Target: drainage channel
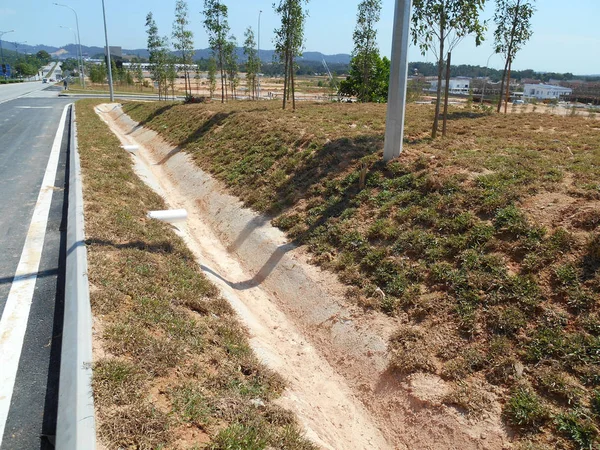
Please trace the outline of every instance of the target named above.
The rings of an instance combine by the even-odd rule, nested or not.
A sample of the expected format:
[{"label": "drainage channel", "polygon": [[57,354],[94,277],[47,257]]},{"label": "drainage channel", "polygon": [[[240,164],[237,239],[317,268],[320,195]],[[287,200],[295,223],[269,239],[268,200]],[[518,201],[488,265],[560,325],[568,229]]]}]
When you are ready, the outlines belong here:
[{"label": "drainage channel", "polygon": [[[274,231],[274,251],[264,244],[253,249],[257,260],[261,260],[261,253],[265,252],[260,271],[252,272],[235,256],[242,246],[248,247],[251,235],[258,229],[261,220],[256,217],[245,224],[235,241],[231,242],[217,234],[207,219],[207,211],[198,200],[185,195],[164,168],[163,159],[138,137],[141,130],[133,126],[127,131],[116,124],[115,119],[123,114],[118,105],[101,105],[96,111],[120,140],[123,146],[137,146],[138,150],[132,154],[135,170],[139,177],[164,198],[169,208],[187,210],[189,215],[187,223],[177,225],[177,231],[192,251],[206,276],[219,288],[223,296],[234,308],[249,331],[251,346],[263,363],[283,376],[288,386],[278,403],[294,412],[303,426],[307,437],[320,447],[327,449],[385,449],[392,448],[375,419],[356,396],[344,377],[321,354],[304,330],[299,328],[296,321],[290,320],[290,312],[300,314],[317,314],[321,323],[332,322],[339,339],[348,339],[348,327],[352,327],[352,316],[337,304],[327,305],[325,298],[313,299],[326,304],[317,310],[309,304],[299,305],[296,311],[285,306],[284,295],[292,289],[309,296],[305,275],[296,262],[289,260],[289,254],[296,250]],[[384,339],[373,338],[364,344],[371,350],[354,345],[363,354],[386,354]],[[276,274],[286,278],[289,285],[273,290],[271,284],[263,282]]]}]

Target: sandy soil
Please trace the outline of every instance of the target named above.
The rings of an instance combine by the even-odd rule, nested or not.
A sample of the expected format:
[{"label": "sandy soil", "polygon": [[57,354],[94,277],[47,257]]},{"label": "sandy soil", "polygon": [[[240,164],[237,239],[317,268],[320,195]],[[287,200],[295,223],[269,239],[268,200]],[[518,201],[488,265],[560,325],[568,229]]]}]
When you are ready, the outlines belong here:
[{"label": "sandy soil", "polygon": [[205,273],[221,290],[222,294],[233,306],[249,330],[252,345],[258,356],[287,380],[288,388],[279,402],[296,413],[309,438],[325,449],[510,449],[510,439],[500,420],[500,405],[492,399],[490,409],[476,419],[443,404],[442,400],[451,387],[437,376],[418,374],[403,378],[388,370],[387,340],[399,322],[377,313],[367,313],[346,301],[343,295],[345,289],[334,276],[311,265],[303,249],[291,246],[280,231],[270,226],[269,220],[243,208],[238,200],[228,195],[222,186],[196,166],[188,155],[170,146],[154,133],[141,127],[126,116],[117,105],[102,105],[97,112],[125,145],[139,145],[139,150],[133,157],[137,173],[165,199],[170,208],[186,208],[189,214],[188,222],[178,230],[192,250]]}]

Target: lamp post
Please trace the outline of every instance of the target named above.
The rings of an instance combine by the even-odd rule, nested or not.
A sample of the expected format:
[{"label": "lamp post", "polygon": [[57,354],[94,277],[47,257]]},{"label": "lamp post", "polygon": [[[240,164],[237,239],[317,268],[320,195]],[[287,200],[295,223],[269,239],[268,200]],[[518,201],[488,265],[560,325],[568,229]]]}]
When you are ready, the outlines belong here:
[{"label": "lamp post", "polygon": [[11,31],[0,31],[0,52],[1,64],[4,64],[3,50],[2,45],[2,39],[3,35],[9,33],[14,32],[14,30],[9,30]]},{"label": "lamp post", "polygon": [[21,45],[27,44],[28,41],[23,41],[25,42],[14,42],[15,47],[15,51],[17,55],[17,59],[19,54],[18,51],[18,46]]},{"label": "lamp post", "polygon": [[388,98],[384,151],[384,161],[389,161],[397,157],[401,154],[403,147],[404,124],[408,70],[408,56],[410,21],[412,5],[412,0],[396,0],[394,22],[390,82]]},{"label": "lamp post", "polygon": [[260,80],[261,65],[260,46],[260,38],[261,18],[262,10],[259,11],[258,24],[258,75],[257,73],[258,79],[258,100],[260,100],[261,91]]},{"label": "lamp post", "polygon": [[110,49],[108,38],[106,21],[105,4],[104,0],[102,0],[102,4],[104,24],[105,38],[107,57],[108,73],[109,81],[110,101],[114,103],[114,92],[113,88],[112,69]]},{"label": "lamp post", "polygon": [[69,8],[75,15],[76,21],[77,37],[76,41],[77,41],[79,52],[79,56],[80,70],[82,81],[82,85],[85,90],[85,77],[83,61],[81,46],[79,29],[77,12],[73,8],[69,6],[64,4],[54,3],[54,5]]}]

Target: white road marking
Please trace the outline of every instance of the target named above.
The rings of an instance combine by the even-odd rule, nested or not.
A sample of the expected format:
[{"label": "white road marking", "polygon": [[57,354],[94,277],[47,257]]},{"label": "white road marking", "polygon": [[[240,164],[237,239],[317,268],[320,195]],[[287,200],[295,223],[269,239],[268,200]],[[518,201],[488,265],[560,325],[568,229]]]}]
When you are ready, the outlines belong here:
[{"label": "white road marking", "polygon": [[63,134],[65,128],[67,112],[69,104],[63,111],[52,147],[49,160],[22,253],[0,323],[0,353],[3,367],[0,371],[0,448],[2,442],[12,396],[35,287],[45,236],[56,176]]},{"label": "white road marking", "polygon": [[53,109],[53,107],[51,106],[17,106],[14,108],[19,109]]}]

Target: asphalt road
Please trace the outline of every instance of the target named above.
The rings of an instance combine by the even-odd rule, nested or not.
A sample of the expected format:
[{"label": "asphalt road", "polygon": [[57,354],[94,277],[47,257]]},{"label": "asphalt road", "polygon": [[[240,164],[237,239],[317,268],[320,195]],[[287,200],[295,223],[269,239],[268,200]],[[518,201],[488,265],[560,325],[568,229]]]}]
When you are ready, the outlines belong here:
[{"label": "asphalt road", "polygon": [[[9,450],[32,449],[50,449],[55,432],[63,306],[67,184],[68,121],[63,133],[58,132],[64,108],[70,101],[58,98],[58,90],[38,82],[9,85],[0,85],[0,351],[0,380],[5,380],[14,366],[14,385],[12,389],[6,381],[0,381],[0,433],[0,448]],[[39,267],[24,276],[17,274],[17,268],[23,268],[23,260],[31,259],[33,254],[39,254]],[[40,214],[43,179],[50,180],[48,191],[53,191],[44,214]],[[43,221],[45,228],[41,241],[31,239],[37,216],[48,216]],[[30,310],[21,322],[12,322],[13,299],[19,296],[18,311]],[[35,283],[30,296],[24,299],[15,286],[25,282]],[[22,338],[14,339],[15,330],[25,330]],[[56,172],[47,175],[51,165],[55,166]],[[32,242],[38,247],[33,249],[27,246]],[[14,365],[10,362],[15,352]]]}]

